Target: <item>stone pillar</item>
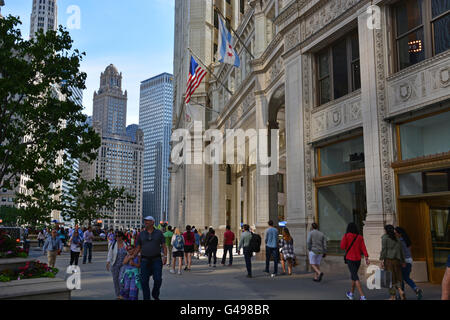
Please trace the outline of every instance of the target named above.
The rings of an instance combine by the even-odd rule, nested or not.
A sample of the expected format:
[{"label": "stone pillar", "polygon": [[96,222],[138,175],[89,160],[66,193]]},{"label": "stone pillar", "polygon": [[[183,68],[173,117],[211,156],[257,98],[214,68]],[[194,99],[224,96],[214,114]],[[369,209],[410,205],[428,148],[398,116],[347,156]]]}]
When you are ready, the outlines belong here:
[{"label": "stone pillar", "polygon": [[224,165],[220,165],[214,164],[212,167],[212,206],[211,224],[214,229],[218,229],[220,226],[225,224],[226,216],[225,218],[226,202],[226,184],[225,186],[226,178],[226,173]]},{"label": "stone pillar", "polygon": [[[262,167],[258,159],[256,166],[255,178],[256,182],[255,203],[255,220],[254,220],[257,233],[262,234],[267,227],[267,223],[269,220],[269,176],[260,174]],[[258,95],[255,94],[256,124],[256,129],[259,136],[259,129],[267,129],[268,106],[266,98],[262,93]],[[259,153],[259,145],[256,152]],[[260,144],[262,140],[257,143]]]},{"label": "stone pillar", "polygon": [[295,254],[299,255],[306,255],[306,228],[307,222],[306,218],[305,181],[305,162],[304,139],[304,116],[302,106],[303,97],[302,72],[302,55],[299,53],[294,56],[289,57],[285,62],[286,82],[285,102],[286,118],[286,173],[287,195],[287,225],[294,239]]},{"label": "stone pillar", "polygon": [[380,144],[380,122],[384,120],[378,116],[377,81],[377,77],[376,70],[377,66],[375,30],[371,30],[367,26],[368,14],[365,12],[358,17],[358,27],[360,51],[361,79],[361,104],[364,134],[365,171],[367,204],[367,217],[365,222],[364,231],[365,241],[369,255],[373,259],[378,259],[381,249],[381,237],[384,232],[384,213],[382,164]]},{"label": "stone pillar", "polygon": [[254,16],[255,22],[255,41],[254,54],[255,58],[258,58],[264,51],[266,47],[267,40],[266,27],[266,18],[264,12],[260,11],[261,12],[255,12]]},{"label": "stone pillar", "polygon": [[179,197],[177,193],[177,173],[175,169],[173,164],[169,169],[170,176],[169,179],[170,192],[169,197],[169,218],[168,220],[170,225],[174,226],[177,222],[177,218],[178,206],[176,202]]}]

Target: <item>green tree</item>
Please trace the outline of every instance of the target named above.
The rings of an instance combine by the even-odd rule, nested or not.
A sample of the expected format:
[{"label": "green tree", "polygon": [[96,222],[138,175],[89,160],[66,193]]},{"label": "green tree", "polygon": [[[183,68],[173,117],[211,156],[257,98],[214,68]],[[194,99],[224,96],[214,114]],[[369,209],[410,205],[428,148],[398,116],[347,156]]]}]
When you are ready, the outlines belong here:
[{"label": "green tree", "polygon": [[[26,175],[34,182],[30,187],[43,190],[43,194],[49,194],[46,189],[52,184],[71,175],[70,159],[81,159],[90,163],[96,156],[96,149],[100,147],[100,137],[85,124],[86,116],[82,113],[83,107],[75,102],[71,92],[73,88],[85,89],[86,74],[79,71],[80,62],[85,54],[71,47],[73,42],[68,32],[61,27],[57,31],[39,32],[33,40],[24,40],[17,26],[22,23],[15,17],[10,16],[0,20],[0,187],[12,189],[18,184],[20,175]],[[61,150],[65,151],[63,164],[56,162],[57,155]],[[36,199],[39,193],[33,188]]]},{"label": "green tree", "polygon": [[[33,40],[24,40],[17,26],[21,23],[18,18],[8,16],[0,21],[0,188],[15,189],[19,183],[21,174],[28,177],[27,188],[29,192],[17,194],[16,203],[25,206],[21,220],[30,224],[49,223],[51,211],[62,209],[60,190],[53,188],[58,181],[67,180],[73,175],[73,159],[78,159],[90,163],[96,158],[101,142],[99,135],[86,124],[86,116],[82,113],[83,108],[72,94],[73,88],[85,89],[86,74],[80,71],[80,62],[85,54],[72,47],[73,42],[68,32],[61,26],[58,31],[39,32]],[[58,155],[62,156],[63,162],[57,162]]]},{"label": "green tree", "polygon": [[0,206],[0,218],[2,221],[1,225],[6,226],[15,226],[18,224],[18,220],[21,213],[19,208],[14,207],[4,206]]},{"label": "green tree", "polygon": [[84,180],[79,172],[71,181],[68,193],[62,196],[63,209],[62,214],[65,219],[69,219],[74,220],[77,224],[86,222],[90,225],[95,219],[112,219],[113,217],[101,211],[103,209],[106,211],[113,211],[119,201],[129,203],[135,202],[135,197],[129,195],[124,187],[119,188],[115,187],[111,187],[110,182],[97,176],[94,180]]}]

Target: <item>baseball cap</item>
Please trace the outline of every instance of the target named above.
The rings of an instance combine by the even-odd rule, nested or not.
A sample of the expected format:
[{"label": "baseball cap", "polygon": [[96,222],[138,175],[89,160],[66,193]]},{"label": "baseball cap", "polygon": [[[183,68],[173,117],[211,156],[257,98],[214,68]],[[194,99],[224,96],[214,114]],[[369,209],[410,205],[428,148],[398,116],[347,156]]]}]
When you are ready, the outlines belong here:
[{"label": "baseball cap", "polygon": [[155,222],[156,221],[155,218],[152,217],[152,216],[148,216],[144,218],[144,222],[146,220],[150,221],[148,220],[151,220]]}]

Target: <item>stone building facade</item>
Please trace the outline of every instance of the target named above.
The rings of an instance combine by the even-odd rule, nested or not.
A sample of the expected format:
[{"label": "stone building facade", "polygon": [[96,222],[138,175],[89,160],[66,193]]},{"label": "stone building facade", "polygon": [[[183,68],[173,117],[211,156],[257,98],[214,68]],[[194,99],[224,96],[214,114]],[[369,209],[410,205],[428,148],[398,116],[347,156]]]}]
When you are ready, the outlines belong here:
[{"label": "stone building facade", "polygon": [[[280,129],[279,176],[263,176],[254,155],[249,152],[244,165],[209,165],[209,174],[203,183],[211,186],[211,192],[205,196],[211,204],[209,223],[220,231],[229,223],[235,231],[241,222],[250,224],[255,231],[262,234],[269,220],[285,220],[293,236],[297,255],[307,256],[306,239],[312,222],[316,222],[327,235],[330,249],[328,261],[341,261],[339,244],[349,222],[356,222],[364,236],[371,260],[378,260],[381,248],[381,239],[386,224],[400,225],[406,229],[413,241],[414,275],[415,279],[439,282],[442,277],[450,239],[449,221],[450,193],[449,182],[450,150],[447,120],[450,114],[450,58],[450,44],[444,28],[450,18],[450,11],[446,1],[433,1],[299,0],[263,0],[247,2],[235,30],[242,40],[235,44],[244,64],[239,70],[227,65],[216,65],[214,71],[218,80],[210,78],[208,84],[209,105],[216,113],[204,127],[214,127],[224,132],[228,129]],[[221,84],[225,84],[234,93],[229,95]],[[252,53],[253,58],[242,45],[242,41]]]}]

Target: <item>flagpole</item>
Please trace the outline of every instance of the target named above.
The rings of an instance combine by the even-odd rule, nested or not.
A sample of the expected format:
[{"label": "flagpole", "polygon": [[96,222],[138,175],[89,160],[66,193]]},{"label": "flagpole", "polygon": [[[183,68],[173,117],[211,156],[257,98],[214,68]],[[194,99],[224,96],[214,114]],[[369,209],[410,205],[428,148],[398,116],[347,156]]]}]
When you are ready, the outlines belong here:
[{"label": "flagpole", "polygon": [[[255,59],[255,58],[251,52],[245,44],[240,37],[235,31],[230,24],[230,28],[231,30],[234,34],[238,40],[250,55],[253,60]],[[213,9],[215,9],[222,18],[226,21],[226,19],[225,17],[217,6],[213,5]]]},{"label": "flagpole", "polygon": [[203,62],[189,47],[187,49],[207,70],[224,88],[225,89],[232,95],[233,95],[233,92],[226,87],[215,75],[209,67],[204,63]]}]

